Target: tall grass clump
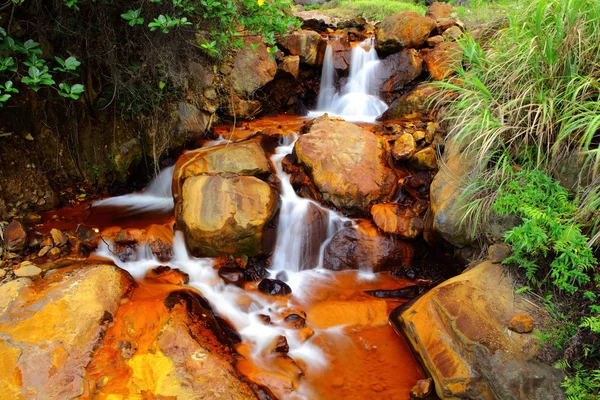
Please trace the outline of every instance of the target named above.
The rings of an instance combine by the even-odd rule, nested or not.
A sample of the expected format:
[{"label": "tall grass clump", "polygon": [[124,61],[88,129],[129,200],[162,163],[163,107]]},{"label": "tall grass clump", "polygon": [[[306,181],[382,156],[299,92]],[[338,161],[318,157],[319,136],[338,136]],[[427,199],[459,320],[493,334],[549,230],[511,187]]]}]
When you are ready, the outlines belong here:
[{"label": "tall grass clump", "polygon": [[475,236],[481,231],[491,213],[516,215],[523,222],[507,232],[503,240],[513,247],[513,256],[506,260],[508,264],[517,265],[525,280],[544,296],[547,307],[558,323],[552,332],[540,333],[541,337],[565,354],[559,364],[568,374],[564,386],[569,399],[595,399],[600,393],[600,278],[596,257],[600,233],[600,0],[536,0],[509,14],[509,27],[500,31],[483,47],[468,35],[460,42],[464,52],[464,64],[457,79],[437,84],[443,89],[439,100],[445,109],[444,118],[448,126],[448,139],[457,142],[474,162],[474,170],[464,188],[464,222]]}]

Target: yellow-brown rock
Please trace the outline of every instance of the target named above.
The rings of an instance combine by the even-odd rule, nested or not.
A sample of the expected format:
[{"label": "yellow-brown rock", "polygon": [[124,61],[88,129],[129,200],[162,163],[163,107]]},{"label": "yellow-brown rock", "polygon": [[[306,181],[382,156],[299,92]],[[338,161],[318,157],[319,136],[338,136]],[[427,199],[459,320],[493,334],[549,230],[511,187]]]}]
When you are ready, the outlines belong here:
[{"label": "yellow-brown rock", "polygon": [[428,52],[424,58],[424,60],[430,75],[435,80],[443,80],[447,77],[456,72],[461,65],[463,55],[463,51],[459,43],[453,42],[440,42],[433,49]]},{"label": "yellow-brown rock", "polygon": [[422,149],[417,152],[411,157],[410,161],[413,166],[418,169],[428,170],[432,170],[437,169],[437,157],[436,152],[431,145]]},{"label": "yellow-brown rock", "polygon": [[299,30],[280,38],[277,42],[278,45],[289,52],[293,56],[299,56],[302,63],[310,65],[316,65],[319,61],[319,47],[322,41],[321,37],[317,32],[308,30]]},{"label": "yellow-brown rock", "polygon": [[382,84],[381,91],[389,93],[400,91],[408,84],[418,77],[422,72],[422,67],[423,61],[419,56],[418,52],[414,49],[405,49],[400,52],[393,54],[383,60],[384,69],[385,68],[389,70],[390,77]]},{"label": "yellow-brown rock", "polygon": [[14,251],[18,252],[23,250],[27,243],[27,233],[21,223],[15,220],[14,219],[11,223],[6,226],[4,233],[4,238],[5,245],[8,251]]},{"label": "yellow-brown rock", "polygon": [[135,284],[127,273],[114,266],[96,263],[87,263],[54,270],[35,282],[23,278],[11,281],[0,286],[0,388],[3,398],[11,399],[24,398],[55,399],[77,398],[83,394],[85,369],[92,359],[92,352],[100,343],[108,320],[115,314],[122,300],[127,297]]},{"label": "yellow-brown rock", "polygon": [[515,332],[520,333],[528,333],[532,331],[535,326],[535,324],[531,316],[524,314],[518,314],[511,318],[508,324],[509,329]]},{"label": "yellow-brown rock", "polygon": [[229,178],[218,175],[204,176],[187,178],[183,184],[181,200],[176,205],[176,214],[178,226],[184,231],[187,246],[195,256],[242,255],[253,256],[264,252],[263,233],[266,225],[270,222],[278,208],[279,197],[274,189],[266,183],[254,177],[242,176]]},{"label": "yellow-brown rock", "polygon": [[410,239],[415,238],[423,232],[423,220],[410,209],[401,207],[396,203],[381,203],[374,205],[371,209],[371,213],[373,220],[379,229],[385,232],[394,234],[406,239]]},{"label": "yellow-brown rock", "polygon": [[297,78],[299,74],[299,69],[300,57],[296,55],[296,56],[285,56],[281,62],[280,67],[281,70],[290,74],[295,78]]},{"label": "yellow-brown rock", "polygon": [[450,17],[453,7],[452,5],[444,2],[439,2],[435,1],[428,8],[425,15],[435,20],[441,19],[442,18],[446,18]]},{"label": "yellow-brown rock", "polygon": [[234,62],[233,69],[231,73],[231,84],[235,94],[242,98],[246,98],[251,95],[258,89],[274,79],[277,69],[277,64],[268,51],[261,37],[247,37],[245,40],[245,46],[237,51]]},{"label": "yellow-brown rock", "polygon": [[529,335],[509,334],[506,325],[515,312],[529,312],[534,307],[521,296],[515,295],[512,283],[500,265],[485,262],[451,279],[428,292],[398,315],[392,313],[392,322],[398,323],[412,347],[433,379],[438,396],[443,399],[562,399],[564,395],[560,387],[563,375],[552,366],[543,364],[535,360],[536,352],[539,347],[534,338]]},{"label": "yellow-brown rock", "polygon": [[416,141],[413,135],[409,133],[405,133],[396,139],[392,148],[392,155],[395,159],[400,161],[409,159],[413,155],[416,150]]},{"label": "yellow-brown rock", "polygon": [[384,121],[410,119],[424,119],[428,117],[431,109],[431,101],[438,92],[431,84],[419,84],[414,89],[395,100],[390,106],[382,115],[380,119]]},{"label": "yellow-brown rock", "polygon": [[323,200],[339,209],[357,213],[367,213],[371,204],[389,200],[396,190],[396,180],[393,171],[386,163],[386,144],[380,137],[356,125],[345,121],[322,117],[314,121],[308,134],[302,135],[295,144],[294,152],[299,162],[311,177]]},{"label": "yellow-brown rock", "polygon": [[406,48],[417,48],[421,46],[436,26],[436,22],[431,18],[422,16],[413,11],[403,11],[383,19],[376,30],[376,46],[378,51],[390,53]]},{"label": "yellow-brown rock", "polygon": [[172,229],[165,225],[151,224],[146,230],[146,236],[145,240],[154,255],[161,261],[166,261],[170,260],[173,254],[173,247],[174,233]]}]

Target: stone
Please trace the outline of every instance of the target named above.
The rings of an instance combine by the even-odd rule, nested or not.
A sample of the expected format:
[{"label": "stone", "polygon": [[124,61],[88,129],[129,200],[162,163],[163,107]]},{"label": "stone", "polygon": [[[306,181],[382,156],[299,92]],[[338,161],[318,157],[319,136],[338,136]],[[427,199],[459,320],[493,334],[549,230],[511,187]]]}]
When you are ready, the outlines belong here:
[{"label": "stone", "polygon": [[412,388],[410,393],[411,399],[424,399],[432,392],[433,382],[431,378],[423,379],[418,380],[416,384]]},{"label": "stone", "polygon": [[287,354],[289,351],[289,346],[287,340],[285,336],[281,335],[277,337],[273,343],[270,348],[271,348],[270,352],[273,353],[280,353]]},{"label": "stone", "polygon": [[534,329],[535,325],[533,319],[529,315],[523,314],[513,316],[508,323],[508,328],[513,331],[519,333],[530,333]]},{"label": "stone", "polygon": [[486,261],[437,286],[405,308],[391,314],[391,320],[402,332],[429,375],[434,379],[436,393],[440,398],[501,399],[564,399],[564,392],[560,387],[564,376],[561,371],[537,361],[536,356],[540,348],[534,335],[514,335],[507,331],[506,325],[515,312],[527,314],[534,310],[539,310],[522,295],[515,294],[513,283],[505,273],[502,266]]},{"label": "stone", "polygon": [[262,103],[258,100],[245,100],[240,98],[236,95],[233,95],[231,101],[227,103],[223,109],[228,116],[235,117],[240,119],[245,120],[251,119],[262,112]]},{"label": "stone", "polygon": [[60,248],[56,247],[52,247],[48,252],[48,255],[52,258],[57,258],[60,256],[61,252]]},{"label": "stone", "polygon": [[374,205],[371,209],[371,213],[373,220],[379,229],[387,233],[391,233],[397,235],[401,238],[406,239],[413,239],[420,235],[423,231],[424,224],[422,219],[410,209],[401,207],[396,203],[382,203]]},{"label": "stone", "polygon": [[189,275],[186,273],[176,268],[171,268],[167,266],[160,266],[151,270],[146,274],[145,279],[151,280],[158,283],[174,285],[184,285],[189,283]]},{"label": "stone", "polygon": [[169,261],[173,255],[173,247],[174,233],[172,229],[165,225],[152,224],[146,228],[146,236],[145,240],[153,253],[159,261],[164,262]]},{"label": "stone", "polygon": [[14,274],[18,277],[30,277],[39,275],[42,271],[37,265],[33,263],[28,261],[25,261],[20,264],[18,269],[14,270]]},{"label": "stone", "polygon": [[305,316],[307,315],[302,316],[298,314],[294,313],[288,315],[284,318],[284,322],[289,325],[295,329],[301,329],[305,327],[306,325],[306,321]]},{"label": "stone", "polygon": [[437,158],[436,151],[430,145],[418,151],[410,158],[410,162],[416,169],[433,170],[437,169]]},{"label": "stone", "polygon": [[67,243],[68,239],[67,238],[63,233],[63,232],[57,229],[53,228],[50,233],[54,244],[56,246],[63,246]]},{"label": "stone", "polygon": [[396,160],[401,161],[409,159],[416,151],[416,141],[413,135],[406,133],[396,139],[392,148],[392,155]]},{"label": "stone", "polygon": [[4,241],[6,249],[11,252],[18,252],[23,251],[27,243],[27,233],[21,223],[15,220],[14,220],[5,227],[4,236]]},{"label": "stone", "polygon": [[444,37],[441,35],[435,35],[437,36],[433,36],[427,39],[427,45],[430,47],[434,47],[439,43],[445,42],[444,41]]},{"label": "stone", "polygon": [[418,52],[414,49],[405,49],[400,52],[393,54],[384,59],[382,63],[390,76],[383,82],[381,89],[382,92],[391,93],[400,91],[408,84],[421,75],[423,60],[419,57]]},{"label": "stone", "polygon": [[442,35],[444,39],[449,40],[457,41],[463,34],[462,30],[457,26],[453,26],[444,31]]},{"label": "stone", "polygon": [[216,174],[215,176],[196,176],[186,179],[183,185],[181,199],[177,203],[175,212],[178,226],[183,230],[187,246],[195,257],[229,255],[239,256],[243,255],[252,256],[267,252],[267,245],[264,232],[279,207],[279,195],[269,184],[251,176],[225,177]]},{"label": "stone", "polygon": [[336,270],[357,269],[377,272],[410,267],[414,252],[411,245],[388,234],[382,233],[370,220],[358,220],[356,226],[340,229],[333,237],[324,250],[323,267],[330,270]]},{"label": "stone", "polygon": [[336,34],[336,40],[330,40],[328,44],[330,45],[332,50],[333,56],[333,64],[335,69],[340,73],[345,73],[348,69],[350,65],[351,61],[351,47],[348,35],[346,32],[339,33],[340,31]]},{"label": "stone", "polygon": [[400,50],[404,48],[418,48],[424,43],[436,26],[436,22],[431,18],[422,16],[415,12],[411,11],[403,11],[383,19],[375,31],[376,39],[376,48],[378,52],[387,53],[392,53]]},{"label": "stone", "polygon": [[2,269],[0,269],[0,278],[4,278],[6,275],[6,270]]},{"label": "stone", "polygon": [[300,62],[300,57],[297,55],[292,55],[290,56],[285,56],[281,62],[279,67],[281,70],[290,74],[297,80],[300,70],[299,64]]},{"label": "stone", "polygon": [[414,89],[395,100],[379,119],[382,121],[410,119],[427,119],[431,110],[431,101],[438,92],[438,90],[430,84],[419,84]]},{"label": "stone", "polygon": [[232,284],[239,287],[243,286],[246,280],[245,279],[244,271],[241,267],[233,266],[226,265],[219,268],[218,276],[222,278],[224,282],[228,284]]},{"label": "stone", "polygon": [[129,274],[112,265],[88,262],[75,264],[54,270],[35,282],[25,279],[17,279],[0,286],[0,356],[3,361],[0,366],[0,388],[5,398],[30,398],[34,392],[36,398],[54,399],[80,398],[86,387],[86,368],[92,360],[92,354],[101,342],[108,321],[114,316],[122,301],[128,297],[135,284]]},{"label": "stone", "polygon": [[[255,38],[246,38],[245,42],[245,46],[237,51],[231,75],[231,84],[235,94],[241,98],[246,98],[252,95],[255,91],[273,80],[278,66],[264,44],[262,38],[257,37]],[[251,45],[258,46],[252,49]]]},{"label": "stone", "polygon": [[272,168],[270,163],[261,144],[260,138],[253,138],[246,140],[226,145],[219,145],[207,148],[203,148],[186,153],[180,157],[177,161],[173,175],[173,195],[176,202],[178,201],[181,188],[185,180],[191,177],[202,175],[219,174],[229,174],[265,177],[272,173]]},{"label": "stone", "polygon": [[292,291],[290,287],[286,283],[276,279],[263,279],[258,286],[259,291],[265,294],[272,296],[285,296],[290,295]]},{"label": "stone", "polygon": [[510,256],[510,247],[505,244],[493,244],[488,249],[488,254],[490,262],[495,263],[500,263]]},{"label": "stone", "polygon": [[462,63],[463,51],[459,43],[453,42],[443,42],[438,44],[424,56],[424,60],[430,75],[435,80],[441,81],[456,72]]},{"label": "stone", "polygon": [[299,56],[301,63],[309,65],[315,65],[319,64],[319,50],[322,40],[321,36],[316,31],[305,30],[301,29],[285,36],[278,38],[277,41],[278,46],[286,51],[293,56]]},{"label": "stone", "polygon": [[198,137],[204,133],[209,128],[211,121],[211,114],[204,111],[201,111],[194,105],[180,101],[177,105],[177,122],[176,129],[179,135],[190,134],[194,135],[191,137]]},{"label": "stone", "polygon": [[443,2],[433,2],[428,8],[425,15],[435,20],[443,18],[448,18],[451,14],[453,9],[453,5]]},{"label": "stone", "polygon": [[380,137],[356,125],[344,121],[322,117],[315,120],[308,133],[299,137],[295,145],[294,153],[299,163],[303,166],[317,188],[323,201],[339,209],[352,213],[367,213],[371,204],[388,200],[393,196],[396,188],[396,180],[393,171],[386,163],[386,144]]},{"label": "stone", "polygon": [[386,301],[384,300],[372,299],[374,300],[348,301],[326,301],[318,303],[311,308],[308,313],[308,322],[313,329],[325,329],[342,325],[369,327],[384,326],[388,324],[388,313]]}]

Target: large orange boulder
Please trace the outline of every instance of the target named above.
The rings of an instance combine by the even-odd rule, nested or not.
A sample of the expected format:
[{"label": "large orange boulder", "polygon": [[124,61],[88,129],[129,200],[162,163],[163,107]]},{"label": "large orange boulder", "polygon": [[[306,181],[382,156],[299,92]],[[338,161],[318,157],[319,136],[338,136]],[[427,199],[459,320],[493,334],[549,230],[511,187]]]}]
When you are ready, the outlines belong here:
[{"label": "large orange boulder", "polygon": [[293,56],[300,56],[300,62],[309,65],[316,65],[319,61],[319,50],[322,40],[321,36],[317,32],[308,30],[299,30],[280,38],[277,42],[278,46],[279,46],[288,52]]},{"label": "large orange boulder", "polygon": [[435,45],[436,46],[425,55],[424,60],[430,75],[435,80],[443,80],[457,71],[460,67],[462,62],[463,51],[459,43],[453,42],[442,42]]},{"label": "large orange boulder", "polygon": [[437,26],[434,19],[420,15],[413,11],[403,11],[383,19],[375,31],[376,37],[376,47],[378,52],[391,53],[398,51],[404,48],[417,48],[423,45],[430,34]]},{"label": "large orange boulder", "polygon": [[301,136],[295,144],[294,151],[298,161],[309,175],[320,193],[322,200],[338,209],[353,213],[368,213],[371,204],[389,200],[396,190],[396,180],[394,172],[387,164],[386,143],[378,136],[354,124],[338,119],[332,119],[325,116],[315,120],[307,134]]}]

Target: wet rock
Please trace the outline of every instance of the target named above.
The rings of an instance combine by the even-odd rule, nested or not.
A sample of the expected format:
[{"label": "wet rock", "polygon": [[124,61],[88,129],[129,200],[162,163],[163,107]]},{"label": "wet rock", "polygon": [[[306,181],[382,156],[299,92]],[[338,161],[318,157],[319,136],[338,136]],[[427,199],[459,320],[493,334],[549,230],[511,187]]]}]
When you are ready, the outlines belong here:
[{"label": "wet rock", "polygon": [[513,331],[519,333],[530,333],[534,329],[535,325],[533,319],[528,315],[524,314],[520,314],[512,317],[508,324],[508,328]]},{"label": "wet rock", "polygon": [[376,135],[353,124],[344,121],[321,117],[313,122],[308,134],[302,135],[295,144],[294,151],[298,161],[310,175],[323,200],[342,210],[346,210],[352,213],[367,213],[371,204],[388,200],[394,194],[396,187],[396,182],[394,173],[387,165],[385,158],[386,154],[386,147],[384,141]]},{"label": "wet rock", "polygon": [[266,325],[270,325],[271,323],[271,317],[267,315],[263,314],[259,314],[258,316],[262,322]]},{"label": "wet rock", "polygon": [[510,256],[510,251],[511,253],[510,247],[505,244],[494,244],[488,248],[488,254],[490,262],[495,263],[500,263]]},{"label": "wet rock", "polygon": [[417,152],[411,157],[410,161],[413,166],[418,169],[433,170],[437,169],[437,157],[436,152],[431,145],[422,149]]},{"label": "wet rock", "polygon": [[304,328],[306,326],[306,322],[305,317],[295,313],[294,313],[287,315],[284,319],[285,323],[292,326],[293,328],[298,329]]},{"label": "wet rock", "polygon": [[119,306],[135,285],[129,274],[114,266],[95,263],[83,263],[55,270],[34,283],[27,279],[17,279],[0,286],[0,334],[3,339],[0,343],[0,354],[3,360],[0,384],[5,398],[25,398],[34,393],[37,398],[52,399],[78,398],[84,394],[86,367],[92,361],[92,353],[99,345],[106,327],[103,322],[115,314]]},{"label": "wet rock", "polygon": [[[131,245],[140,243],[143,241],[145,234],[144,230],[140,229],[131,228],[127,229],[123,229],[118,231],[112,240],[116,243],[124,245]],[[103,236],[106,240],[110,238],[110,233],[105,231],[103,232]]]},{"label": "wet rock", "polygon": [[300,56],[300,62],[309,65],[317,65],[319,62],[319,49],[322,39],[318,33],[310,30],[299,30],[278,39],[276,44],[294,56]]},{"label": "wet rock", "polygon": [[146,242],[149,246],[152,252],[157,258],[159,261],[164,262],[169,261],[173,255],[173,249],[174,231],[165,225],[151,224],[146,230]]},{"label": "wet rock", "polygon": [[300,57],[296,55],[290,56],[285,56],[282,61],[280,65],[281,70],[290,74],[295,78],[298,78],[299,73],[300,69],[299,65],[300,61]]},{"label": "wet rock", "polygon": [[28,261],[25,261],[20,264],[18,269],[14,270],[14,274],[18,277],[30,277],[39,275],[42,271],[37,265],[33,263]]},{"label": "wet rock", "polygon": [[258,89],[273,80],[275,76],[277,68],[276,62],[272,58],[263,42],[262,38],[257,37],[255,38],[246,38],[245,42],[245,46],[237,51],[231,75],[231,83],[235,94],[242,98],[246,98],[251,95]]},{"label": "wet rock", "polygon": [[38,253],[38,254],[39,257],[43,257],[48,253],[51,248],[52,250],[52,246],[48,245],[47,245],[43,247],[42,247]]},{"label": "wet rock", "polygon": [[54,247],[48,251],[48,255],[52,258],[57,258],[59,257],[61,253],[61,249],[57,247]]},{"label": "wet rock", "polygon": [[312,337],[313,337],[315,332],[312,328],[305,326],[299,330],[298,335],[299,340],[303,343],[310,339]]},{"label": "wet rock", "polygon": [[287,354],[289,351],[289,346],[287,340],[285,336],[279,335],[275,340],[270,347],[270,352],[273,353],[278,353]]},{"label": "wet rock", "polygon": [[396,160],[401,161],[409,159],[416,151],[416,142],[413,136],[409,133],[405,133],[395,140],[392,150],[392,155]]},{"label": "wet rock", "polygon": [[418,77],[422,72],[422,66],[423,62],[415,49],[405,49],[400,52],[393,54],[383,60],[383,65],[391,70],[389,71],[390,77],[382,84],[381,91],[389,93],[397,92],[403,89],[408,84]]},{"label": "wet rock", "polygon": [[366,327],[383,326],[388,323],[388,316],[387,305],[384,300],[377,300],[352,301],[329,301],[321,302],[312,307],[308,313],[308,322],[314,329],[325,329],[336,326],[345,325],[361,326]]},{"label": "wet rock", "polygon": [[218,274],[226,283],[235,285],[239,287],[243,286],[246,280],[245,279],[244,270],[238,267],[232,266],[222,266],[219,270]]},{"label": "wet rock", "polygon": [[263,262],[259,262],[253,261],[254,262],[249,262],[244,271],[246,281],[250,281],[255,282],[259,281],[269,276],[269,272],[267,271],[266,266]]},{"label": "wet rock", "polygon": [[262,103],[257,100],[245,100],[233,94],[231,101],[227,103],[223,109],[225,113],[229,116],[238,118],[244,120],[251,119],[262,112]]},{"label": "wet rock", "polygon": [[441,35],[435,35],[437,36],[433,36],[427,39],[427,45],[430,47],[434,47],[439,43],[445,42],[444,41],[444,37]]},{"label": "wet rock", "polygon": [[38,224],[42,222],[42,216],[36,213],[29,212],[26,216],[25,215],[24,221],[29,224]]},{"label": "wet rock", "polygon": [[437,394],[443,398],[482,398],[564,399],[564,393],[560,388],[563,376],[559,370],[536,361],[536,354],[539,350],[536,339],[529,335],[511,335],[506,329],[506,324],[516,312],[528,314],[536,308],[521,295],[515,295],[512,281],[506,276],[501,265],[484,262],[462,274],[450,279],[428,292],[400,313],[400,317],[392,313],[392,322],[398,323],[413,349],[434,381]]},{"label": "wet rock", "polygon": [[243,255],[252,256],[265,253],[268,245],[264,239],[264,229],[274,216],[279,206],[279,196],[270,185],[254,177],[243,176],[228,178],[217,175],[215,176],[197,176],[186,179],[183,185],[181,198],[176,207],[176,216],[178,225],[184,232],[187,246],[195,256]]},{"label": "wet rock", "polygon": [[378,52],[387,53],[391,53],[406,48],[417,48],[421,46],[436,26],[436,22],[432,18],[424,17],[413,11],[403,11],[383,19],[375,31],[376,37],[376,47]]},{"label": "wet rock", "polygon": [[453,9],[453,5],[443,2],[433,2],[428,8],[425,15],[435,20],[443,18],[448,18],[451,14]]},{"label": "wet rock", "polygon": [[424,60],[430,75],[435,80],[443,80],[458,70],[462,63],[463,51],[459,43],[453,42],[443,42],[438,44],[424,56]]},{"label": "wet rock", "polygon": [[390,290],[369,290],[363,291],[367,294],[373,297],[378,298],[389,298],[410,299],[416,297],[419,293],[419,286],[413,285],[402,288]]},{"label": "wet rock", "polygon": [[60,230],[56,229],[52,229],[50,233],[54,244],[56,246],[64,246],[67,242],[67,237]]},{"label": "wet rock", "polygon": [[402,207],[395,203],[381,203],[374,205],[371,209],[371,213],[373,220],[379,229],[385,232],[397,235],[404,239],[410,239],[415,238],[423,232],[423,220],[410,209]]},{"label": "wet rock", "polygon": [[11,252],[18,252],[23,251],[27,243],[27,233],[21,223],[15,220],[14,220],[6,226],[4,233],[4,241],[6,249]]},{"label": "wet rock", "polygon": [[279,295],[286,296],[292,293],[291,289],[286,283],[276,279],[263,279],[258,286],[258,289],[263,293],[272,296],[277,296]]},{"label": "wet rock", "polygon": [[183,285],[189,283],[189,275],[181,270],[175,268],[171,268],[167,266],[160,266],[151,270],[146,274],[145,278],[160,283],[176,285]]},{"label": "wet rock", "polygon": [[413,256],[413,250],[410,244],[379,231],[373,223],[367,220],[358,220],[357,226],[343,228],[336,233],[324,250],[324,268],[332,270],[359,269],[377,272],[409,267]]},{"label": "wet rock", "polygon": [[177,105],[177,122],[176,129],[179,135],[192,134],[192,137],[199,137],[209,128],[211,120],[211,114],[200,110],[194,105],[180,101]]},{"label": "wet rock", "polygon": [[396,99],[382,115],[379,119],[383,121],[409,119],[427,119],[428,116],[431,109],[431,100],[437,91],[431,84],[420,84],[409,92]]},{"label": "wet rock", "polygon": [[458,27],[457,26],[453,26],[444,31],[442,35],[444,39],[449,40],[457,41],[463,34],[462,30]]},{"label": "wet rock", "polygon": [[333,61],[334,67],[338,72],[343,73],[347,71],[350,65],[351,61],[351,48],[348,35],[346,32],[344,32],[338,35],[336,32],[336,40],[332,40],[328,43],[331,47],[333,55]]},{"label": "wet rock", "polygon": [[114,253],[122,262],[126,262],[135,261],[137,258],[137,244],[125,244],[115,243],[112,249]]},{"label": "wet rock", "polygon": [[431,393],[433,386],[433,380],[430,378],[426,379],[422,379],[418,380],[416,384],[412,388],[410,393],[411,399],[424,399]]}]

